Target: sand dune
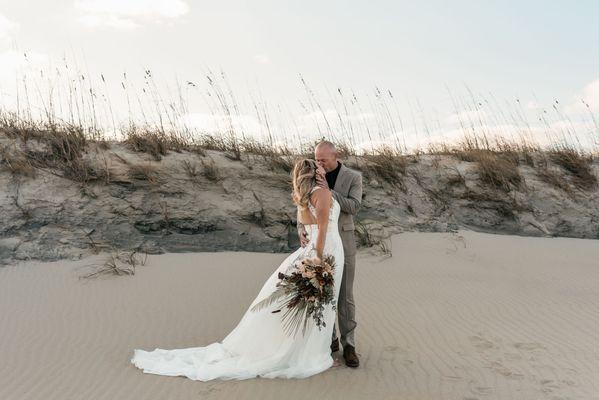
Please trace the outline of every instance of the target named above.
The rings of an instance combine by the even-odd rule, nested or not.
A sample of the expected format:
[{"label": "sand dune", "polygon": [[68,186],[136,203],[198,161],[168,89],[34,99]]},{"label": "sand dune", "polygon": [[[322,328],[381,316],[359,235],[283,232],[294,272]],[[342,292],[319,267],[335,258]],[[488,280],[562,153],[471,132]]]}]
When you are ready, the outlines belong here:
[{"label": "sand dune", "polygon": [[102,255],[74,262],[37,263],[31,262],[0,268],[0,400],[45,399],[287,399],[311,398],[336,399],[599,399],[599,243],[595,240],[502,236],[461,231],[457,234],[435,233],[406,233],[393,237],[393,257],[384,259],[364,253],[359,254],[356,279],[357,343],[362,365],[356,370],[341,366],[304,380],[265,380],[201,382],[181,378],[144,374],[128,362],[134,348],[178,348],[204,345],[223,338],[235,325],[266,278],[286,254],[236,253],[180,253],[149,256],[147,264],[138,268],[136,275],[81,280],[82,266],[103,260]]}]

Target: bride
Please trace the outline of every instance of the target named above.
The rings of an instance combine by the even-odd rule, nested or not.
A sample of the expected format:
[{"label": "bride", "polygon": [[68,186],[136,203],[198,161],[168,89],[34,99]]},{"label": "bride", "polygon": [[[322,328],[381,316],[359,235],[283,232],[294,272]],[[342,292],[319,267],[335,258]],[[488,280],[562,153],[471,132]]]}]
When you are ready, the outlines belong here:
[{"label": "bride", "polygon": [[298,209],[298,221],[306,226],[309,243],[288,256],[270,276],[237,325],[222,341],[199,347],[166,350],[158,348],[152,351],[135,349],[131,362],[146,373],[173,376],[185,376],[191,379],[205,381],[216,379],[245,379],[257,377],[274,378],[304,378],[321,372],[334,365],[330,349],[331,336],[336,314],[333,304],[326,305],[322,316],[326,326],[320,330],[312,318],[308,318],[308,325],[304,334],[299,333],[294,338],[285,333],[281,320],[282,313],[271,313],[280,305],[276,303],[256,311],[250,310],[254,305],[267,297],[275,290],[279,272],[286,273],[298,259],[313,258],[318,263],[327,255],[332,255],[335,261],[334,282],[334,305],[337,302],[343,270],[344,253],[337,223],[341,207],[332,196],[330,190],[317,185],[317,174],[324,176],[325,171],[313,159],[301,159],[295,163],[292,174],[293,182],[292,198]]}]

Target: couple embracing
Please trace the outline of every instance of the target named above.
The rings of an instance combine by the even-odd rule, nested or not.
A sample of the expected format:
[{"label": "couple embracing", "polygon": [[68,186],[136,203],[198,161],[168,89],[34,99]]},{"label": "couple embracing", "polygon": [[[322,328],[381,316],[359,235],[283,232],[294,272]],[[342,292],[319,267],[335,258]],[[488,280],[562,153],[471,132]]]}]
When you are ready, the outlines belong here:
[{"label": "couple embracing", "polygon": [[[358,367],[359,360],[355,350],[355,306],[353,296],[356,248],[353,217],[360,208],[362,196],[362,179],[360,173],[348,168],[338,160],[336,148],[332,142],[322,141],[316,146],[313,159],[300,159],[294,164],[292,198],[297,207],[298,231],[301,247],[289,255],[270,276],[237,325],[222,341],[199,347],[169,350],[157,348],[152,351],[135,349],[131,362],[146,373],[174,376],[185,376],[191,379],[205,381],[216,379],[245,379],[257,377],[274,378],[304,378],[322,372],[334,365],[332,354],[340,349],[336,326],[337,319],[345,363],[350,367]],[[308,319],[303,334],[290,336],[282,328],[281,313],[277,313],[276,304],[256,310],[256,304],[262,303],[277,290],[282,275],[292,269],[298,260],[310,260],[311,265],[319,265],[325,258],[334,260],[332,297],[333,301],[325,306],[321,317],[324,324],[320,326]]]}]

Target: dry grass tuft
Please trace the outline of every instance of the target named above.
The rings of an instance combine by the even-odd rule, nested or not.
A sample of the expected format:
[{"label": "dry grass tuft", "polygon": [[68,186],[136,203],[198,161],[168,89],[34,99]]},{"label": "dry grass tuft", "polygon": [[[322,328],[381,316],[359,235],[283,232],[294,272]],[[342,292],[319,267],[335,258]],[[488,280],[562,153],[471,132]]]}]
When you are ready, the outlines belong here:
[{"label": "dry grass tuft", "polygon": [[[86,156],[89,142],[82,130],[68,125],[54,130],[45,130],[33,131],[29,128],[16,129],[10,130],[13,136],[22,140],[26,149],[22,151],[17,149],[9,150],[6,146],[2,151],[3,164],[14,173],[18,173],[28,176],[34,176],[36,168],[45,169],[54,174],[73,181],[86,184],[92,181],[103,181],[108,183],[110,179],[110,173],[107,166],[95,166]],[[26,143],[32,139],[41,144],[33,149]]]},{"label": "dry grass tuft", "polygon": [[542,181],[549,184],[554,187],[562,190],[567,193],[571,193],[572,191],[565,178],[563,175],[552,169],[542,167],[537,170],[537,174]]},{"label": "dry grass tuft", "polygon": [[242,159],[242,151],[241,147],[236,144],[232,147],[231,147],[229,151],[225,152],[225,156],[231,160],[236,161],[241,161]]},{"label": "dry grass tuft", "polygon": [[336,147],[339,158],[344,159],[357,154],[356,149],[350,145],[346,143],[339,143]]},{"label": "dry grass tuft", "polygon": [[522,211],[525,209],[512,200],[501,198],[492,193],[486,192],[477,192],[469,189],[459,196],[460,198],[471,202],[466,206],[475,209],[483,208],[491,210],[503,218],[510,220],[517,220],[516,211]]},{"label": "dry grass tuft", "polygon": [[293,159],[283,156],[274,154],[269,156],[265,156],[265,160],[267,165],[270,170],[274,171],[281,170],[287,173],[291,173],[294,163]]},{"label": "dry grass tuft", "polygon": [[248,215],[247,219],[251,222],[258,225],[263,228],[268,225],[268,219],[267,214],[264,207],[264,203],[254,191],[252,191],[253,196],[260,208],[260,211],[255,211]]},{"label": "dry grass tuft", "polygon": [[497,189],[503,190],[507,192],[514,188],[519,188],[523,180],[519,170],[517,161],[512,157],[501,154],[497,154],[490,152],[481,151],[474,157],[477,164],[478,171],[481,181]]},{"label": "dry grass tuft", "polygon": [[102,150],[109,150],[111,147],[111,145],[109,141],[105,139],[100,139],[96,141],[98,148]]},{"label": "dry grass tuft", "polygon": [[579,188],[587,190],[595,188],[597,185],[597,177],[593,174],[592,167],[592,157],[570,148],[557,148],[549,152],[549,157],[551,161],[560,166],[572,176],[574,184]]},{"label": "dry grass tuft", "polygon": [[77,127],[68,127],[67,129],[50,131],[44,135],[37,138],[42,140],[48,147],[48,151],[46,152],[46,156],[53,161],[67,165],[71,162],[73,162],[81,157],[86,151],[87,144],[88,142],[83,130]]},{"label": "dry grass tuft", "polygon": [[538,146],[525,141],[521,142],[511,142],[501,138],[496,138],[492,143],[487,139],[483,139],[471,136],[466,136],[455,145],[444,144],[430,148],[431,154],[452,155],[463,161],[472,162],[476,162],[481,152],[492,153],[498,155],[515,165],[525,164],[530,166],[534,166],[534,155],[540,151]]},{"label": "dry grass tuft", "polygon": [[158,175],[157,168],[151,164],[147,163],[148,164],[133,164],[129,166],[128,174],[129,178],[141,181],[147,181],[151,184],[157,183],[158,179]]},{"label": "dry grass tuft", "polygon": [[45,146],[44,150],[31,150],[27,152],[32,161],[43,167],[57,168],[62,170],[68,175],[69,170],[82,156],[86,152],[87,140],[83,131],[77,128],[67,128],[63,130],[40,131],[34,138]]},{"label": "dry grass tuft", "polygon": [[247,139],[242,140],[235,138],[204,135],[199,140],[197,146],[206,150],[213,150],[225,153],[225,156],[232,160],[240,161],[243,155],[254,155],[263,156],[266,158],[277,156],[288,156],[293,154],[293,151],[284,146],[275,147],[271,144],[260,142],[254,139]]},{"label": "dry grass tuft", "polygon": [[101,181],[109,184],[111,175],[107,166],[102,167],[102,168],[93,164],[88,160],[84,158],[80,158],[75,160],[71,163],[67,172],[64,176],[77,182],[84,183],[88,183],[94,181]]},{"label": "dry grass tuft", "polygon": [[382,234],[376,234],[370,225],[359,221],[356,225],[355,233],[358,240],[358,245],[362,247],[376,248],[383,254],[388,256],[392,256],[391,244],[390,240]]},{"label": "dry grass tuft", "polygon": [[30,149],[26,150],[26,155],[28,160],[32,166],[42,169],[57,170],[61,172],[61,176],[68,179],[85,184],[92,181],[103,181],[108,182],[110,175],[107,166],[101,167],[97,167],[90,162],[85,156],[87,152],[88,140],[82,129],[69,126],[60,129],[45,131],[41,131],[35,136],[30,137],[40,142],[43,146],[43,150],[38,149],[34,150]]},{"label": "dry grass tuft", "polygon": [[20,175],[33,178],[35,175],[35,170],[30,161],[17,149],[10,150],[8,145],[0,147],[0,171],[6,170],[16,175]]},{"label": "dry grass tuft", "polygon": [[203,160],[201,161],[203,168],[202,174],[209,180],[215,182],[219,181],[220,179],[220,172],[214,160],[210,159],[208,160]]},{"label": "dry grass tuft", "polygon": [[91,265],[95,269],[92,271],[79,277],[82,279],[93,278],[104,275],[114,275],[118,276],[129,275],[134,275],[137,266],[141,265],[145,265],[147,258],[147,252],[143,258],[136,250],[128,252],[113,251],[108,257],[102,265]]},{"label": "dry grass tuft", "polygon": [[200,173],[198,167],[198,163],[196,162],[192,162],[188,160],[183,160],[182,162],[184,171],[188,177],[195,181],[198,177]]},{"label": "dry grass tuft", "polygon": [[450,168],[446,168],[453,171],[453,173],[445,175],[444,176],[445,181],[446,185],[451,187],[454,186],[466,186],[466,180],[465,178],[457,168],[454,167]]},{"label": "dry grass tuft", "polygon": [[403,181],[406,173],[408,162],[407,158],[396,151],[388,147],[383,147],[378,150],[364,156],[366,162],[363,166],[365,172],[373,174],[393,185],[404,187],[404,183]]},{"label": "dry grass tuft", "polygon": [[145,153],[152,155],[156,161],[160,160],[167,154],[169,150],[180,152],[189,148],[189,144],[183,139],[174,134],[167,134],[161,131],[154,130],[147,128],[130,128],[126,133],[126,139],[122,142],[133,151]]},{"label": "dry grass tuft", "polygon": [[559,169],[558,167],[552,167],[548,161],[547,157],[543,156],[539,161],[536,166],[536,173],[540,180],[550,185],[555,188],[562,190],[568,194],[572,194],[572,189],[568,183],[563,173]]},{"label": "dry grass tuft", "polygon": [[519,157],[517,152],[500,152],[483,149],[475,149],[463,148],[453,152],[460,160],[471,162],[475,162],[477,166],[477,171],[482,182],[494,188],[508,192],[514,188],[519,188],[523,181],[522,177],[519,170]]},{"label": "dry grass tuft", "polygon": [[197,144],[190,144],[187,150],[198,155],[202,157],[206,156],[207,154],[204,148]]},{"label": "dry grass tuft", "polygon": [[241,161],[243,153],[246,153],[242,143],[234,137],[220,137],[209,135],[205,135],[200,138],[199,142],[199,146],[204,149],[209,150],[213,150],[225,153],[225,156],[230,159],[236,161]]}]

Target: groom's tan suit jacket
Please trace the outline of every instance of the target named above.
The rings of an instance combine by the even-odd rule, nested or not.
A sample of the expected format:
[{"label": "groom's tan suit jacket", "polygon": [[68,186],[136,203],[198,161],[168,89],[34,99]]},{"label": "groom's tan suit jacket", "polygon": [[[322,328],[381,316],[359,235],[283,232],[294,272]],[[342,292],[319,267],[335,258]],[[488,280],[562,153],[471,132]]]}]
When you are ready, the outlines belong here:
[{"label": "groom's tan suit jacket", "polygon": [[342,163],[333,188],[331,188],[333,196],[340,205],[341,210],[338,222],[339,232],[342,239],[344,251],[347,255],[352,255],[356,253],[356,246],[354,234],[355,226],[353,216],[356,215],[361,205],[362,197],[362,178],[361,173],[347,167]]},{"label": "groom's tan suit jacket", "polygon": [[[353,216],[356,215],[361,205],[362,197],[362,177],[360,172],[350,169],[342,163],[332,190],[333,196],[340,205],[341,210],[338,222],[339,231],[342,241],[344,252],[344,264],[343,275],[337,304],[340,336],[342,346],[350,345],[355,347],[355,329],[357,325],[355,314],[355,305],[353,293],[353,284],[355,273],[356,245],[354,232],[355,228]],[[332,338],[336,339],[337,333],[336,324],[334,324]]]}]

